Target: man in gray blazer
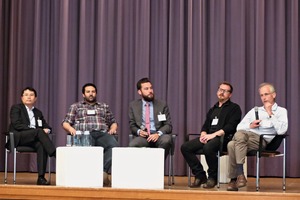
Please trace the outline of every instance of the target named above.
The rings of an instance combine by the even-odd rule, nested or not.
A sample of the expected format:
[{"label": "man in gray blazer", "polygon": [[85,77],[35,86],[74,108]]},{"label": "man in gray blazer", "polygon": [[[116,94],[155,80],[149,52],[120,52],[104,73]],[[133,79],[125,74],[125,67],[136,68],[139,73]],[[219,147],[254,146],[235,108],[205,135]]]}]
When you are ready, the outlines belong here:
[{"label": "man in gray blazer", "polygon": [[137,88],[138,94],[143,98],[136,100],[132,101],[129,106],[129,123],[132,134],[136,136],[129,144],[130,147],[156,147],[165,149],[165,159],[168,154],[172,144],[172,139],[170,133],[172,132],[172,128],[171,119],[168,106],[165,102],[158,100],[154,99],[154,94],[151,82],[148,78],[143,78],[137,82]]}]

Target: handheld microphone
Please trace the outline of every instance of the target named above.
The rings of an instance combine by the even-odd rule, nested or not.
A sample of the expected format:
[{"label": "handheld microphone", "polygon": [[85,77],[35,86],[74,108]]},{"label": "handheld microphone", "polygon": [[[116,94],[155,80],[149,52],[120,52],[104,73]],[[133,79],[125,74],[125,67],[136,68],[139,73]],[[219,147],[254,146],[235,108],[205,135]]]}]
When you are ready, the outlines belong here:
[{"label": "handheld microphone", "polygon": [[[146,127],[143,125],[141,125],[140,128],[142,131],[148,132]],[[145,137],[148,138],[148,135]]]},{"label": "handheld microphone", "polygon": [[141,125],[140,128],[141,130],[147,132],[147,128],[143,125]]},{"label": "handheld microphone", "polygon": [[256,106],[254,107],[255,113],[255,119],[258,120],[259,120],[258,109],[258,107]]}]

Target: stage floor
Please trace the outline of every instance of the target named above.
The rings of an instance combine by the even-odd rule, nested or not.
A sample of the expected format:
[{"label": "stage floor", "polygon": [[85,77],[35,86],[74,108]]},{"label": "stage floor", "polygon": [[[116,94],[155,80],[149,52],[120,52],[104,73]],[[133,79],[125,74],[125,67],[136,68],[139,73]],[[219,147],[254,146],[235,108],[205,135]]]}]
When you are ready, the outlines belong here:
[{"label": "stage floor", "polygon": [[246,187],[242,188],[237,192],[230,192],[226,191],[227,184],[221,184],[219,188],[208,189],[200,188],[192,189],[187,186],[187,177],[175,177],[175,184],[171,186],[168,186],[168,177],[165,177],[165,188],[161,190],[122,189],[116,189],[108,187],[102,188],[76,188],[55,186],[55,173],[52,173],[50,186],[36,186],[37,173],[17,173],[17,184],[12,184],[12,173],[9,172],[8,183],[4,185],[4,174],[2,171],[0,174],[2,182],[0,185],[0,199],[80,199],[132,199],[130,200],[139,199],[204,199],[206,200],[219,198],[232,200],[237,199],[249,200],[258,199],[300,199],[300,178],[287,178],[286,183],[286,191],[282,191],[282,178],[261,178],[260,183],[260,191],[257,193],[255,186],[255,177],[248,177],[248,183]]}]

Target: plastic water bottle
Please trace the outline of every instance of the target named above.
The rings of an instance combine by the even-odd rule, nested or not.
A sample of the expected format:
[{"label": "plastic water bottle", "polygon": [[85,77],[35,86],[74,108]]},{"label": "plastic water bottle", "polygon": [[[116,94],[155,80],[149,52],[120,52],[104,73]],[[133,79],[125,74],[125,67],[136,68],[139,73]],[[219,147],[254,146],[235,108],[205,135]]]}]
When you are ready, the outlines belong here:
[{"label": "plastic water bottle", "polygon": [[81,131],[76,131],[76,133],[74,137],[73,144],[73,146],[82,146],[81,141],[81,133],[82,135]]},{"label": "plastic water bottle", "polygon": [[90,137],[90,132],[88,131],[84,131],[84,133],[82,137],[82,146],[91,146]]}]

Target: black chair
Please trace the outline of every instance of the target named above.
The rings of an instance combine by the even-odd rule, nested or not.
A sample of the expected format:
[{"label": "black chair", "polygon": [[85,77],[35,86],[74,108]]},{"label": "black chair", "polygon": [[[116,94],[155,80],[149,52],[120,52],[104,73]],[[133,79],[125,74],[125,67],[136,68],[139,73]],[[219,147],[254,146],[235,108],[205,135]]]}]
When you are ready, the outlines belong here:
[{"label": "black chair", "polygon": [[[6,135],[6,145],[7,143],[5,150],[5,168],[4,179],[4,183],[7,183],[8,159],[8,153],[13,153],[14,166],[13,171],[13,183],[16,184],[16,172],[17,158],[16,160],[17,153],[36,153],[36,151],[34,148],[27,146],[19,146],[15,147],[14,140],[14,133],[12,132],[8,132],[10,133],[5,133]],[[51,162],[50,156],[48,160],[49,180],[49,184],[51,181],[51,165],[50,160]]]},{"label": "black chair", "polygon": [[[283,184],[282,188],[285,192],[286,188],[286,140],[287,134],[281,135],[273,134],[273,136],[275,136],[272,140],[266,147],[266,149],[262,149],[263,136],[266,135],[270,136],[270,134],[262,134],[264,135],[260,135],[259,149],[257,150],[253,150],[247,153],[247,156],[256,156],[256,191],[259,191],[260,185],[260,158],[262,157],[271,158],[278,157],[282,157],[283,159]],[[283,152],[277,151],[280,146],[283,141]]]},{"label": "black chair", "polygon": [[[221,139],[220,148],[217,153],[216,155],[218,158],[218,170],[217,174],[218,172],[217,179],[217,187],[220,188],[220,157],[224,155],[228,155],[226,154],[228,153],[223,150],[224,148],[224,136],[223,136],[219,139]],[[188,185],[191,186],[191,170],[189,166],[188,167]],[[192,136],[193,137],[195,138],[196,136],[198,137],[201,135],[197,134],[188,134],[188,140],[190,140]],[[196,155],[204,155],[203,149],[201,149],[196,152]],[[227,150],[227,145],[226,148]]]},{"label": "black chair", "polygon": [[[169,156],[169,160],[168,177],[168,185],[171,186],[173,184],[175,184],[174,171],[174,159],[175,145],[175,141],[177,140],[175,140],[177,136],[177,134],[171,134],[172,138],[172,145],[170,149]],[[132,134],[130,134],[129,137],[129,142],[132,141],[133,138],[135,137],[137,137]]]}]

